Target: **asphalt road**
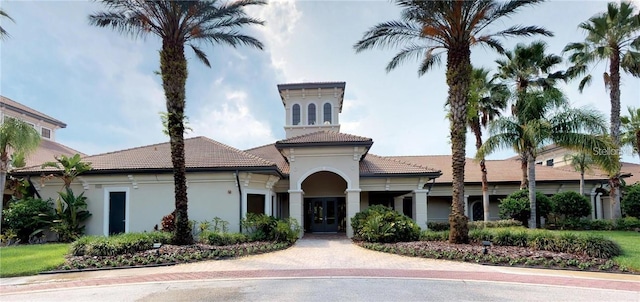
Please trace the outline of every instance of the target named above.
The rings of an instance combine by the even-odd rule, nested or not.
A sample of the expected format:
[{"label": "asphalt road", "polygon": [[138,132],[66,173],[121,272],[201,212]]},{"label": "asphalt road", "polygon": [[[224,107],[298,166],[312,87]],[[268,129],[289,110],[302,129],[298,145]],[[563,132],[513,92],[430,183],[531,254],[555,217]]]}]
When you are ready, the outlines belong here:
[{"label": "asphalt road", "polygon": [[177,281],[73,288],[1,295],[2,302],[15,301],[149,301],[157,302],[166,301],[299,301],[311,302],[342,301],[521,301],[640,301],[640,292],[609,290],[499,282],[484,282],[480,281],[389,278],[310,278],[286,279],[252,279]]}]

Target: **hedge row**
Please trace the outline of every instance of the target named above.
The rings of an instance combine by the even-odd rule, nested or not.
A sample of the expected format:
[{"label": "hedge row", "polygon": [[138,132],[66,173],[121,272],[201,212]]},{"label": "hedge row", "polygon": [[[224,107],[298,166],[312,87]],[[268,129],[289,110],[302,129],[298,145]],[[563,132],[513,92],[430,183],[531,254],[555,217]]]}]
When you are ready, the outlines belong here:
[{"label": "hedge row", "polygon": [[167,244],[171,242],[172,237],[172,233],[166,232],[146,232],[144,233],[124,233],[107,237],[103,236],[85,236],[80,238],[71,244],[71,253],[75,256],[109,256],[130,253],[152,249],[154,243],[158,243]]},{"label": "hedge row", "polygon": [[[602,236],[590,234],[580,234],[568,233],[556,234],[543,230],[537,231],[525,230],[514,230],[504,229],[500,230],[476,229],[469,232],[470,240],[475,243],[479,243],[483,241],[491,241],[493,245],[504,246],[512,246],[529,247],[538,250],[543,250],[557,252],[562,252],[601,258],[610,258],[623,254],[620,246],[615,242]],[[446,241],[448,238],[448,231],[424,231],[421,235],[421,240],[426,241]]]},{"label": "hedge row", "polygon": [[[484,222],[486,221],[473,221],[468,223],[469,228],[470,230],[474,229],[487,228],[494,228],[513,227],[522,226],[522,222],[514,219],[503,219],[505,220],[490,221]],[[450,226],[448,222],[428,222],[427,225],[428,229],[432,231],[442,231],[449,230]]]}]

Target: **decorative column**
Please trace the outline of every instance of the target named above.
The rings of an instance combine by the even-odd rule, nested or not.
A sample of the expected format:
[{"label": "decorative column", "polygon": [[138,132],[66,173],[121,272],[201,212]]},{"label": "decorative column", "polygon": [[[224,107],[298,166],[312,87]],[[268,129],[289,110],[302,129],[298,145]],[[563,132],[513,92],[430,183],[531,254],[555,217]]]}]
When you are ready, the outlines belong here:
[{"label": "decorative column", "polygon": [[416,222],[420,228],[425,229],[427,228],[427,222],[428,218],[427,213],[427,194],[429,190],[420,189],[418,190],[414,190],[413,199],[415,207],[414,217]]},{"label": "decorative column", "polygon": [[[304,226],[304,214],[303,199],[302,197],[304,192],[301,190],[289,190],[289,212],[290,217],[296,219],[301,226]],[[300,238],[302,238],[304,234],[304,227],[302,227],[300,233]]]},{"label": "decorative column", "polygon": [[602,219],[603,217],[603,212],[602,205],[601,194],[596,194],[596,219]]},{"label": "decorative column", "polygon": [[400,196],[401,197],[395,197],[394,200],[394,207],[395,211],[400,212],[398,213],[403,213],[403,201],[404,197]]},{"label": "decorative column", "polygon": [[596,219],[596,197],[597,193],[595,193],[595,187],[594,190],[591,191],[590,196],[590,202],[592,210],[592,219]]},{"label": "decorative column", "polygon": [[360,195],[361,189],[348,189],[345,191],[346,195],[346,199],[347,221],[347,227],[346,234],[347,232],[347,237],[352,238],[353,236],[353,229],[351,225],[351,218],[355,216],[360,210]]}]

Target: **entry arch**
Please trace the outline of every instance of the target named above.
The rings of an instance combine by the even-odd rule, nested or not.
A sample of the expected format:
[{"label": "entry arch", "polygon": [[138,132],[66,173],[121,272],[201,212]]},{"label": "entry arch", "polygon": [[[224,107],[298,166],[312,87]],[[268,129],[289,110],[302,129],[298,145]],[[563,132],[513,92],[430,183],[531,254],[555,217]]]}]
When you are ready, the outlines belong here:
[{"label": "entry arch", "polygon": [[333,167],[327,166],[321,166],[323,167],[318,167],[310,169],[303,174],[297,181],[295,190],[302,190],[302,183],[310,176],[318,172],[326,171],[334,173],[340,176],[347,184],[347,190],[353,190],[352,181],[348,175],[340,170]]}]

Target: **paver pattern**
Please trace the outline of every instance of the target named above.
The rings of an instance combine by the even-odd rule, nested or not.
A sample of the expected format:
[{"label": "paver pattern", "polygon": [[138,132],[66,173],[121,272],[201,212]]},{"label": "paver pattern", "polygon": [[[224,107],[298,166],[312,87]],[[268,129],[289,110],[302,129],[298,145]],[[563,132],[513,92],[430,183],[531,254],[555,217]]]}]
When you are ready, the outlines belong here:
[{"label": "paver pattern", "polygon": [[0,295],[10,293],[92,286],[187,280],[225,279],[246,278],[310,278],[317,277],[330,278],[353,277],[388,278],[407,278],[469,280],[522,283],[634,291],[640,292],[640,276],[636,275],[566,271],[489,266],[470,263],[408,257],[377,252],[358,247],[344,236],[330,235],[307,235],[291,248],[281,251],[229,260],[207,261],[161,267],[94,271],[0,279]]}]

